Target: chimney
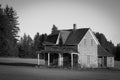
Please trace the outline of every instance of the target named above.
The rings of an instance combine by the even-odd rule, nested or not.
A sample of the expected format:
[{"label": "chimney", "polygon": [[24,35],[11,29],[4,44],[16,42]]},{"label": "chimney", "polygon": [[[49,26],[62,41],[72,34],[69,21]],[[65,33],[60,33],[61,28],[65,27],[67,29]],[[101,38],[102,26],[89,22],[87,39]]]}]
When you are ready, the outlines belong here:
[{"label": "chimney", "polygon": [[76,30],[76,24],[73,24],[73,30]]}]

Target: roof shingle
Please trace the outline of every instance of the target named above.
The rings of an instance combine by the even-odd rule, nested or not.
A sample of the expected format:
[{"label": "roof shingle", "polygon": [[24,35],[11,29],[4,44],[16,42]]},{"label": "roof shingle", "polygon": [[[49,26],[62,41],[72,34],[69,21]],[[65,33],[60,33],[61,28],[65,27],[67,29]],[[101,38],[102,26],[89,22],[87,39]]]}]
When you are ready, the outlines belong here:
[{"label": "roof shingle", "polygon": [[84,36],[88,30],[90,28],[81,28],[83,29],[78,29],[74,31],[71,31],[71,32],[65,43],[65,45],[77,45],[81,40]]},{"label": "roof shingle", "polygon": [[58,38],[58,34],[53,34],[55,35],[49,35],[47,38],[46,42],[50,42],[51,43],[56,44],[57,38]]},{"label": "roof shingle", "polygon": [[98,45],[98,56],[110,56],[108,57],[114,56],[108,52],[100,45]]}]

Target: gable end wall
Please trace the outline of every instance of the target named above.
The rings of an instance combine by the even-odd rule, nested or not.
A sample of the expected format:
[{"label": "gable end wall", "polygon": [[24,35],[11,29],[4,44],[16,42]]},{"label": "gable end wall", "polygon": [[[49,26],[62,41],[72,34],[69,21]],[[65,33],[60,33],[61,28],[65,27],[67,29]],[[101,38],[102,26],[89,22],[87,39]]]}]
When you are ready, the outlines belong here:
[{"label": "gable end wall", "polygon": [[[89,29],[83,38],[78,45],[79,58],[78,62],[81,66],[82,67],[87,67],[92,68],[90,67],[95,68],[99,67],[98,66],[97,50],[97,46],[99,43],[97,41],[96,39],[95,41],[96,37],[94,37],[94,35],[91,30],[92,29]],[[84,42],[84,41],[86,38],[86,46]],[[91,45],[91,40],[94,40],[92,41],[93,45]]]}]

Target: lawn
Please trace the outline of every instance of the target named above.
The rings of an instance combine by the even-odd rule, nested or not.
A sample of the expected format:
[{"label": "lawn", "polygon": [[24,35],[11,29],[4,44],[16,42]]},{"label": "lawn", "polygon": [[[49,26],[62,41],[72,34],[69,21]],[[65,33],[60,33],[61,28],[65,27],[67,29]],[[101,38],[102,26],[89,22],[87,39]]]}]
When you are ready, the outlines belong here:
[{"label": "lawn", "polygon": [[[75,70],[65,69],[47,68],[38,68],[34,66],[16,66],[8,65],[0,64],[0,76],[0,80],[120,80],[120,71],[112,70],[77,70],[79,71]],[[22,63],[22,62],[26,63],[35,64],[37,63],[37,59],[28,59],[12,58],[0,58],[0,63],[2,62],[15,63]],[[43,62],[44,63],[42,60],[41,63]]]},{"label": "lawn", "polygon": [[[37,64],[37,59],[32,59],[26,58],[28,59],[24,58],[8,58],[0,57],[0,62],[11,63],[24,63]],[[46,63],[42,60],[40,60],[40,64],[42,65]]]}]

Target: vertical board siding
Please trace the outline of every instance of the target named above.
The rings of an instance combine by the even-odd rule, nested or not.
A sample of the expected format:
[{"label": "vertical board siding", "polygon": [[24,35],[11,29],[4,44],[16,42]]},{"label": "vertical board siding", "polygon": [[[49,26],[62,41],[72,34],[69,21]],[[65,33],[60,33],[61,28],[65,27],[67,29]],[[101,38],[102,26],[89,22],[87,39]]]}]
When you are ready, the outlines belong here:
[{"label": "vertical board siding", "polygon": [[[79,64],[83,67],[88,67],[97,68],[98,67],[98,63],[97,52],[97,45],[94,39],[93,38],[93,37],[90,32],[90,29],[85,35],[78,45],[79,59]],[[88,62],[87,58],[88,60],[87,56],[89,56],[90,62],[90,64],[88,64]],[[91,44],[91,40],[93,40],[92,42],[92,46]]]},{"label": "vertical board siding", "polygon": [[114,67],[114,57],[107,57],[107,67]]}]

